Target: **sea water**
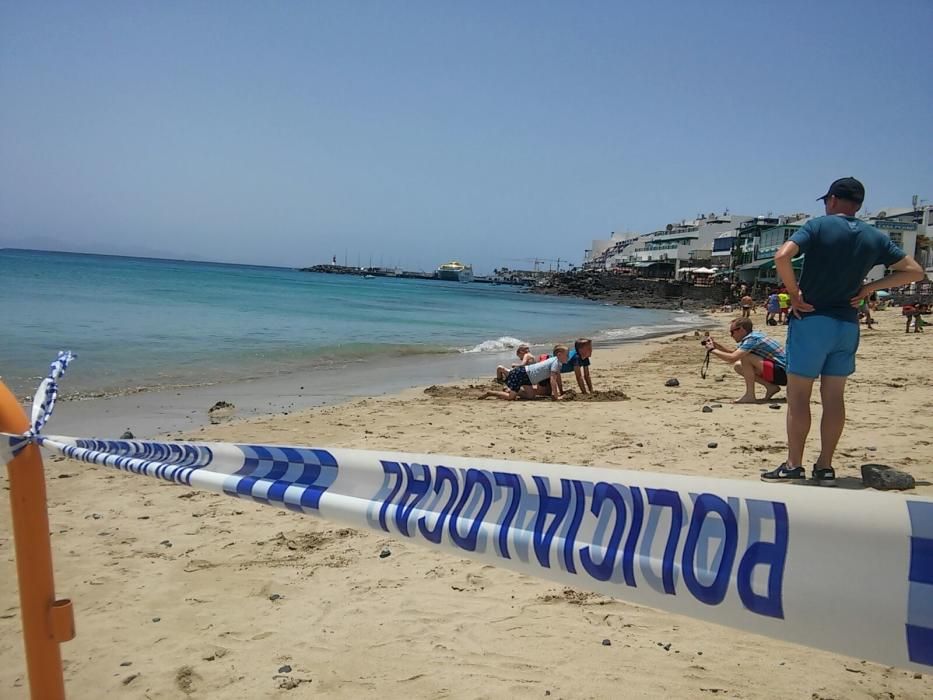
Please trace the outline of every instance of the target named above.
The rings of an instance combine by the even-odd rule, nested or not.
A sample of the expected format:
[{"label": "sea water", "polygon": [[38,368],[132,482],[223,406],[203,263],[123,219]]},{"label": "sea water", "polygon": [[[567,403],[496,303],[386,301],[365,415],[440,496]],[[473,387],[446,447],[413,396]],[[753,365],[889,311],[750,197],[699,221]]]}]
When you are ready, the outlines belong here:
[{"label": "sea water", "polygon": [[428,356],[489,354],[490,366],[524,340],[544,352],[552,342],[569,342],[584,334],[599,340],[627,340],[690,328],[700,321],[692,314],[631,308],[566,297],[539,295],[515,286],[313,273],[281,268],[9,249],[0,251],[0,375],[17,394],[32,390],[59,349],[72,349],[80,358],[66,380],[66,393],[109,394],[146,389],[206,385],[323,369],[342,369],[386,363],[395,368],[408,357],[415,364]]}]

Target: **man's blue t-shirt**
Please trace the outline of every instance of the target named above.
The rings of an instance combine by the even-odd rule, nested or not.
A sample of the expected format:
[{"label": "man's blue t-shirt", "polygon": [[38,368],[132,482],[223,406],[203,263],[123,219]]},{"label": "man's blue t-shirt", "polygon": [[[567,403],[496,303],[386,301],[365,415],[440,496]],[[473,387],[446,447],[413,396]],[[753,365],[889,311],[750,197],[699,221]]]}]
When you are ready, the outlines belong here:
[{"label": "man's blue t-shirt", "polygon": [[573,372],[577,366],[584,367],[590,366],[590,358],[581,358],[575,348],[568,353],[568,362],[561,364],[561,373]]},{"label": "man's blue t-shirt", "polygon": [[877,264],[892,265],[905,257],[905,253],[884,233],[863,221],[852,217],[837,215],[828,215],[809,220],[789,238],[805,256],[799,284],[804,301],[815,306],[814,314],[827,316],[846,321],[858,322],[857,310],[850,306],[850,299],[857,294],[868,271]]}]

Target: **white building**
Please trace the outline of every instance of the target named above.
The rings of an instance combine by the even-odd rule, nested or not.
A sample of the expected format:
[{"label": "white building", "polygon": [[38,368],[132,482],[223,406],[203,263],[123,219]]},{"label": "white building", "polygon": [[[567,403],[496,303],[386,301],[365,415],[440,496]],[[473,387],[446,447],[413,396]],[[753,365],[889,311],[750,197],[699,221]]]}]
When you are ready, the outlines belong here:
[{"label": "white building", "polygon": [[[933,230],[933,206],[915,207],[908,208],[900,207],[888,207],[866,217],[869,223],[889,235],[893,242],[908,254],[915,258],[922,267],[929,272],[933,272],[933,253],[929,245],[929,239]],[[880,265],[871,269],[866,277],[870,281],[875,281],[885,276],[885,267]]]},{"label": "white building", "polygon": [[591,248],[585,251],[583,267],[591,269],[612,269],[614,266],[613,262],[618,258],[618,253],[633,242],[638,240],[642,235],[631,231],[622,233],[612,232],[610,239],[594,239],[591,244]]},{"label": "white building", "polygon": [[715,242],[721,234],[727,234],[734,237],[736,229],[742,223],[750,220],[754,217],[724,213],[720,215],[712,214],[676,224],[669,224],[665,229],[649,234],[636,245],[625,251],[626,262],[636,268],[645,268],[652,267],[669,276],[675,276],[681,267],[693,266],[700,263],[713,265]]}]

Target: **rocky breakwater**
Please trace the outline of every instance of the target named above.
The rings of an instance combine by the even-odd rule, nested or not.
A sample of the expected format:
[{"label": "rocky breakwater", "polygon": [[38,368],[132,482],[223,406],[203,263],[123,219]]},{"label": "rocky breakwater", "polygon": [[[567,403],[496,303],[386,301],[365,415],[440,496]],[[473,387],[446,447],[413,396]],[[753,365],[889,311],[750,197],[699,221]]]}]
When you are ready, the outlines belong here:
[{"label": "rocky breakwater", "polygon": [[700,287],[679,281],[645,279],[599,271],[577,271],[564,273],[555,273],[532,289],[535,293],[575,296],[593,300],[611,302],[637,308],[705,310],[722,303],[729,289],[723,285]]}]

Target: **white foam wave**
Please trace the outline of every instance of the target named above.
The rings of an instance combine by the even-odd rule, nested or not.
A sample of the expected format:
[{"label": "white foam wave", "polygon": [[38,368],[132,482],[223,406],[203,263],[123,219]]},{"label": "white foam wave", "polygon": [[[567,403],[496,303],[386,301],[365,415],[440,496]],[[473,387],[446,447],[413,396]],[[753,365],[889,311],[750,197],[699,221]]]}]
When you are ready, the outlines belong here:
[{"label": "white foam wave", "polygon": [[[625,328],[613,329],[608,329],[601,332],[596,336],[610,340],[622,340],[631,339],[681,332],[687,330],[681,322],[671,324],[663,324],[648,326],[633,326]],[[693,323],[699,322],[702,319],[696,318]]]},{"label": "white foam wave", "polygon": [[504,336],[499,338],[490,340],[486,340],[472,348],[459,350],[463,353],[502,352],[512,350],[525,343],[519,339],[512,337]]}]

